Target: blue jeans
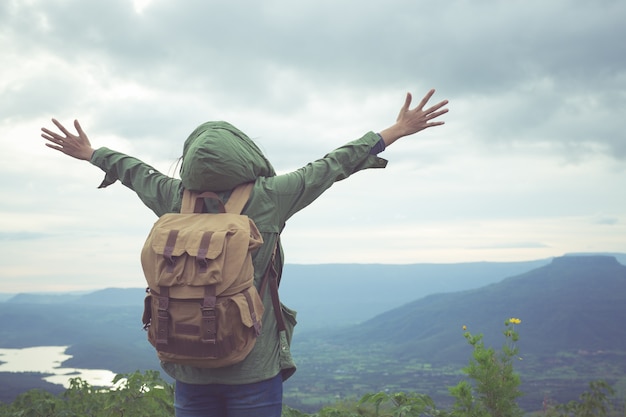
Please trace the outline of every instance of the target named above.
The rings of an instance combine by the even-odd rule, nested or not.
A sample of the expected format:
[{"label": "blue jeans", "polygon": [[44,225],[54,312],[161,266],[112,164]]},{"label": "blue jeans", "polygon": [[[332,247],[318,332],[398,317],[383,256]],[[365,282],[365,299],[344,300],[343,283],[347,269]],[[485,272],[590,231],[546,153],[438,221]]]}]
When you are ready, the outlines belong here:
[{"label": "blue jeans", "polygon": [[176,417],[280,417],[282,409],[282,398],[283,390],[281,373],[277,377],[255,383],[238,385],[210,384],[203,385],[187,384],[179,381],[175,382],[175,403]]}]

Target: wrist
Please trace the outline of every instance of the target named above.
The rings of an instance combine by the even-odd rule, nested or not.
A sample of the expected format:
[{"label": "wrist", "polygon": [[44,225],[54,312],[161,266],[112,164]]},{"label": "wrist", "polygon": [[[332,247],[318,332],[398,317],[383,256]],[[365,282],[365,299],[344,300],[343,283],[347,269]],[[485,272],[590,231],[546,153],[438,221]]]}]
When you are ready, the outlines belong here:
[{"label": "wrist", "polygon": [[86,150],[85,151],[81,159],[88,161],[92,161],[91,160],[95,151],[95,149],[91,148],[90,148]]},{"label": "wrist", "polygon": [[384,141],[386,147],[390,145],[397,140],[403,136],[403,134],[401,133],[396,125],[392,125],[394,126],[389,127],[386,129],[382,130],[379,134],[383,140],[383,143]]}]

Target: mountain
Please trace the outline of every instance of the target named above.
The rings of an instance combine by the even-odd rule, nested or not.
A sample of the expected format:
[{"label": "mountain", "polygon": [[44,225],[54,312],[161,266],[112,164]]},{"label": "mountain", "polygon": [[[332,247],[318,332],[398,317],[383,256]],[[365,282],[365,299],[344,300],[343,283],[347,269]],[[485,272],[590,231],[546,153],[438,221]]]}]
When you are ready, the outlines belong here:
[{"label": "mountain", "polygon": [[26,303],[37,304],[61,304],[73,302],[80,298],[80,295],[73,293],[19,293],[6,298],[5,302],[10,303],[17,303],[22,304]]},{"label": "mountain", "polygon": [[[299,312],[297,332],[334,326],[360,323],[381,313],[432,293],[456,291],[480,287],[546,264],[551,260],[535,260],[519,262],[483,262],[448,264],[411,264],[407,265],[353,264],[285,265],[280,293],[282,301]],[[128,306],[143,306],[144,288],[109,288],[86,293],[22,293],[5,298],[7,304],[85,305],[90,306],[104,305],[113,307]],[[400,294],[395,288],[404,288]]]},{"label": "mountain", "polygon": [[16,295],[14,294],[4,293],[0,293],[0,303],[4,302],[14,297]]},{"label": "mountain", "polygon": [[[294,336],[293,353],[299,370],[285,385],[285,397],[297,408],[313,398],[349,395],[357,396],[370,392],[415,392],[429,394],[438,405],[451,401],[447,388],[456,384],[465,377],[457,371],[467,365],[473,349],[464,339],[464,325],[471,334],[483,334],[485,346],[499,350],[504,342],[504,321],[512,317],[521,318],[521,324],[515,326],[521,338],[518,342],[520,360],[515,360],[514,366],[522,379],[520,406],[527,411],[539,410],[545,402],[566,403],[577,398],[587,389],[590,381],[603,380],[612,385],[622,384],[626,373],[626,330],[620,323],[626,313],[626,267],[611,256],[571,256],[554,259],[548,264],[477,289],[428,295],[378,315],[357,325],[307,332]],[[399,286],[396,291],[401,294],[405,289]]]},{"label": "mountain", "polygon": [[284,268],[280,291],[281,300],[290,307],[298,311],[298,321],[297,332],[360,323],[384,312],[433,293],[450,292],[478,288],[550,263],[549,259],[538,260],[518,262],[479,262],[448,264],[416,264],[398,265],[376,264],[332,264],[310,265],[287,264]]},{"label": "mountain", "polygon": [[484,333],[485,345],[497,345],[503,341],[502,333],[504,320],[511,317],[521,318],[522,324],[518,327],[521,338],[520,348],[524,353],[536,355],[577,351],[626,351],[626,329],[619,321],[626,316],[626,267],[610,256],[566,256],[553,259],[550,264],[478,289],[446,294],[433,294],[389,311],[363,323],[334,332],[329,338],[336,344],[367,349],[381,349],[394,359],[423,358],[426,362],[467,359],[467,347],[458,341],[464,325],[473,333]]},{"label": "mountain", "polygon": [[108,288],[91,292],[71,293],[19,293],[7,299],[6,302],[13,304],[55,304],[88,305],[125,306],[141,305],[145,294],[145,289],[141,288]]},{"label": "mountain", "polygon": [[[74,356],[66,365],[91,368],[103,368],[118,372],[130,372],[136,369],[158,369],[158,361],[141,328],[141,318],[145,293],[144,288],[108,288],[87,293],[28,293],[18,294],[0,304],[0,315],[3,319],[0,329],[0,348],[17,348],[48,345],[71,346],[68,353]],[[512,271],[526,271],[550,261],[540,260],[524,262],[500,263],[386,265],[286,265],[281,286],[281,297],[289,304],[301,309],[296,330],[299,334],[314,329],[358,323],[431,292],[473,288],[500,280]],[[399,287],[406,289],[400,295],[394,289]]]}]

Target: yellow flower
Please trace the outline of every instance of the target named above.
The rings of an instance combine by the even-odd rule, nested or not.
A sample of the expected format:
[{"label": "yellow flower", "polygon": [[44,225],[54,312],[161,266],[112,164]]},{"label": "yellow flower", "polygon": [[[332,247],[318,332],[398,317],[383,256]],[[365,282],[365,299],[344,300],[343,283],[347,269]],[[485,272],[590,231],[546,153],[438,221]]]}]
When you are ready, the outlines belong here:
[{"label": "yellow flower", "polygon": [[462,330],[465,330],[463,331],[467,330],[467,326],[465,325],[463,325],[462,328]]},{"label": "yellow flower", "polygon": [[510,323],[515,324],[520,324],[521,322],[522,321],[518,318],[510,318],[509,321]]}]

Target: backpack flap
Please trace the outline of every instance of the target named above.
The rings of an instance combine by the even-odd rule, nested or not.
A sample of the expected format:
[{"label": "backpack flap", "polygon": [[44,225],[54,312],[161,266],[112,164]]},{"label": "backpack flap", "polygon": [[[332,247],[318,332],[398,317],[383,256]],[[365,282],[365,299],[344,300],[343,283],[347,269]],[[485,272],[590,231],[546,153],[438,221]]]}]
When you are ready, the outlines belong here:
[{"label": "backpack flap", "polygon": [[166,214],[157,221],[146,241],[141,256],[143,269],[150,288],[157,290],[160,286],[192,286],[217,285],[216,291],[218,295],[231,286],[242,276],[247,279],[254,273],[251,267],[248,272],[241,269],[246,267],[246,258],[250,256],[250,251],[260,246],[263,241],[254,223],[247,216],[225,213],[221,214]]}]

